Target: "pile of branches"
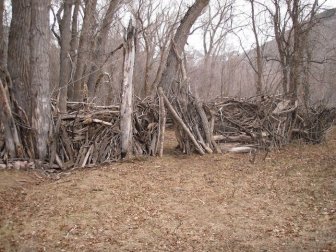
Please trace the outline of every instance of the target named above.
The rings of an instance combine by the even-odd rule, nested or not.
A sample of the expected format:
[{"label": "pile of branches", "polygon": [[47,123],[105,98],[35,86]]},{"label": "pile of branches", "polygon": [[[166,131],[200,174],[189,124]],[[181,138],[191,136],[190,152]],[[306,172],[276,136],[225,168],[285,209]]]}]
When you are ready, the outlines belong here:
[{"label": "pile of branches", "polygon": [[330,108],[322,107],[303,109],[298,106],[297,102],[292,102],[289,100],[273,96],[259,100],[255,99],[249,100],[225,99],[221,101],[213,102],[211,105],[216,112],[216,120],[213,139],[227,143],[238,143],[241,145],[257,148],[277,148],[287,144],[296,139],[301,139],[308,143],[320,143],[324,138],[326,130],[330,128],[335,118],[335,108]]},{"label": "pile of branches", "polygon": [[[95,106],[94,104],[82,103],[68,103],[68,113],[64,115],[55,115],[54,120],[54,134],[53,141],[50,146],[50,164],[55,168],[68,169],[66,168],[77,167],[92,166],[103,163],[117,161],[121,159],[121,149],[120,136],[121,132],[120,125],[120,115],[119,106]],[[158,151],[158,126],[159,118],[157,101],[147,99],[143,101],[138,101],[133,114],[133,142],[132,147],[134,155],[156,155]]]},{"label": "pile of branches", "polygon": [[[155,98],[136,101],[132,117],[132,127],[133,131],[131,148],[133,155],[138,156],[158,155],[162,157],[163,149],[164,133],[166,121],[166,108],[169,113],[169,117],[173,120],[177,141],[182,152],[188,154],[196,152],[202,155],[206,153],[239,152],[254,152],[258,149],[278,148],[289,143],[295,139],[301,139],[310,143],[319,143],[323,140],[326,130],[330,128],[336,116],[336,109],[321,107],[301,109],[296,102],[276,97],[269,97],[261,99],[238,99],[226,98],[207,103],[202,102],[188,92],[167,98],[161,88],[159,88],[159,96]],[[63,115],[58,113],[55,106],[53,106],[53,131],[50,138],[48,167],[58,169],[68,169],[72,167],[92,166],[103,163],[117,161],[122,158],[121,149],[120,110],[120,106],[95,106],[95,104],[70,102],[68,106],[68,113]],[[5,140],[0,137],[0,159],[5,160]],[[28,158],[21,166],[30,167],[35,164]],[[29,136],[24,142],[24,146],[29,147]]]},{"label": "pile of branches", "polygon": [[308,143],[320,143],[324,138],[326,130],[330,128],[336,116],[336,109],[323,107],[303,109],[299,107],[297,102],[275,96],[269,97],[246,99],[238,99],[228,98],[220,99],[207,103],[202,103],[195,97],[189,94],[188,95],[172,97],[166,102],[174,122],[176,134],[181,150],[185,153],[191,153],[195,151],[201,154],[217,152],[255,152],[257,149],[268,150],[272,148],[279,148],[287,144],[296,139],[301,139]]},{"label": "pile of branches", "polygon": [[221,152],[221,151],[212,137],[215,123],[215,119],[213,111],[206,105],[202,103],[188,92],[186,92],[182,95],[176,96],[171,95],[169,100],[164,94],[162,89],[159,89],[159,94],[163,99],[169,113],[168,117],[172,118],[175,130],[175,134],[178,142],[178,147],[183,153],[188,154],[195,152],[195,151],[202,155],[206,153]]}]

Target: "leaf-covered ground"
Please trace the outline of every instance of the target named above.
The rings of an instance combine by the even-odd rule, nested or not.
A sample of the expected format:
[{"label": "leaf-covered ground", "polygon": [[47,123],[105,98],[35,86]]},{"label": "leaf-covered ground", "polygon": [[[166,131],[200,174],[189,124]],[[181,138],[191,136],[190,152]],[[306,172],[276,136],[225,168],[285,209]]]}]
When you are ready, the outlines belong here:
[{"label": "leaf-covered ground", "polygon": [[291,145],[282,150],[270,153],[263,162],[264,154],[258,154],[254,164],[250,163],[248,155],[232,154],[197,156],[182,156],[174,151],[175,142],[172,132],[168,132],[168,138],[165,155],[162,159],[154,158],[135,160],[92,169],[77,170],[48,179],[39,172],[6,170],[0,171],[0,251],[336,251],[336,134],[329,134],[327,142],[320,145]]}]

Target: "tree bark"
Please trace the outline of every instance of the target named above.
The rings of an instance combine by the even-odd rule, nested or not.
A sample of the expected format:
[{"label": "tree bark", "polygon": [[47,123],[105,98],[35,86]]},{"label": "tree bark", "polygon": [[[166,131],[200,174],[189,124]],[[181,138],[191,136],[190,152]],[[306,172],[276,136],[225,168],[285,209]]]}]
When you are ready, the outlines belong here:
[{"label": "tree bark", "polygon": [[145,65],[144,82],[145,93],[145,97],[149,96],[151,93],[152,86],[149,81],[149,73],[151,69],[150,64],[150,57],[151,57],[150,53],[149,44],[147,38],[145,37],[146,35],[144,36],[145,46],[145,54],[146,52]]},{"label": "tree bark", "polygon": [[73,101],[74,97],[74,86],[72,72],[76,71],[75,70],[75,66],[74,62],[78,61],[77,60],[78,39],[78,17],[80,5],[80,0],[75,0],[74,10],[73,12],[71,30],[70,54],[70,55],[72,62],[71,72],[69,73],[69,77],[66,79],[70,79],[71,81],[68,87],[67,92],[68,100],[69,100]]},{"label": "tree bark", "polygon": [[31,54],[30,61],[32,104],[32,127],[34,135],[34,141],[37,157],[42,160],[46,158],[47,154],[48,142],[50,126],[50,117],[51,113],[50,106],[50,97],[49,87],[50,83],[49,60],[49,9],[48,11],[49,1],[45,0],[31,0],[31,26],[30,31],[31,35],[30,44],[30,50]]},{"label": "tree bark", "polygon": [[177,75],[180,62],[179,58],[182,54],[190,32],[192,26],[196,20],[201,14],[203,10],[208,4],[210,0],[197,0],[189,9],[181,21],[181,23],[176,32],[170,47],[169,55],[168,56],[165,71],[164,69],[160,83],[160,85],[169,96],[172,91],[178,91],[178,86],[176,80]]},{"label": "tree bark", "polygon": [[77,60],[76,69],[74,77],[74,96],[73,94],[74,101],[82,101],[83,97],[83,81],[82,79],[85,66],[85,61],[89,54],[88,51],[90,46],[90,40],[92,37],[93,29],[91,29],[94,22],[94,13],[96,8],[97,0],[87,0],[84,15],[83,25],[79,43]]},{"label": "tree bark", "polygon": [[8,53],[8,70],[12,79],[13,85],[13,97],[21,108],[26,112],[28,118],[31,118],[31,96],[32,98],[30,87],[30,50],[29,46],[31,14],[30,1],[12,0],[12,16],[9,34]]},{"label": "tree bark", "polygon": [[66,113],[67,109],[67,95],[68,91],[67,91],[70,80],[69,80],[71,68],[70,55],[71,29],[70,27],[71,23],[71,16],[73,1],[71,0],[64,0],[63,2],[64,10],[63,15],[60,26],[61,43],[60,56],[60,65],[59,88],[58,103],[58,107],[61,113]]},{"label": "tree bark", "polygon": [[4,35],[3,20],[4,4],[4,0],[0,0],[0,67],[2,67],[6,65],[5,58],[6,60],[5,53],[5,40]]},{"label": "tree bark", "polygon": [[122,95],[121,99],[120,112],[121,117],[120,121],[121,135],[121,153],[122,159],[130,155],[131,148],[132,144],[132,134],[133,136],[132,127],[133,99],[133,75],[135,59],[135,29],[132,25],[132,22],[130,21],[127,32],[126,40],[124,46],[124,53],[123,76]]}]

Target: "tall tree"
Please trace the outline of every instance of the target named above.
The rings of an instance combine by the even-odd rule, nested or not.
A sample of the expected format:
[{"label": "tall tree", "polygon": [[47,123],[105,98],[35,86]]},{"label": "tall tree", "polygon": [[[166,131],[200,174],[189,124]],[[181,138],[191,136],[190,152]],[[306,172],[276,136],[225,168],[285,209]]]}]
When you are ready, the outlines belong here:
[{"label": "tall tree", "polygon": [[232,15],[232,0],[217,0],[216,2],[209,6],[207,12],[202,21],[203,44],[204,62],[204,70],[202,81],[203,85],[206,85],[203,90],[208,90],[207,92],[208,98],[212,90],[214,75],[215,67],[214,65],[219,53],[222,51],[225,44],[225,39],[231,27]]},{"label": "tall tree", "polygon": [[31,16],[30,1],[12,0],[12,16],[9,33],[8,54],[8,70],[13,82],[13,95],[18,104],[27,114],[29,119],[31,116],[31,103],[30,74],[30,49],[29,45]]},{"label": "tall tree", "polygon": [[[73,62],[71,69],[72,73],[75,69],[75,65],[74,62],[78,61],[77,60],[77,56],[78,42],[79,41],[78,36],[78,17],[80,9],[80,4],[81,0],[75,0],[73,13],[72,17],[71,32],[70,53],[71,61]],[[69,74],[69,78],[71,81],[68,86],[67,91],[68,99],[73,101],[74,97],[74,88],[73,77],[70,72]]]},{"label": "tall tree", "polygon": [[88,80],[88,87],[89,97],[92,98],[95,96],[96,85],[98,85],[97,81],[101,71],[100,70],[102,67],[106,57],[106,46],[108,39],[109,32],[113,19],[115,13],[121,0],[111,0],[103,20],[97,36],[95,46],[93,58],[93,64],[91,68],[90,76]]},{"label": "tall tree", "polygon": [[162,74],[162,77],[160,83],[166,93],[170,94],[172,91],[177,92],[179,88],[176,79],[182,58],[181,59],[184,49],[186,43],[192,26],[196,20],[201,14],[204,9],[209,3],[210,0],[196,0],[194,4],[189,8],[182,20],[175,34],[172,42],[170,48],[169,54],[167,60],[166,67]]},{"label": "tall tree", "polygon": [[259,97],[262,93],[262,78],[263,70],[262,53],[262,49],[260,43],[258,34],[258,30],[256,22],[255,4],[255,0],[249,0],[251,8],[251,15],[252,29],[254,36],[255,41],[256,59],[256,66],[252,68],[255,71],[256,75],[256,93]]},{"label": "tall tree", "polygon": [[30,52],[31,52],[30,59],[30,69],[31,77],[30,75],[32,108],[32,127],[34,135],[34,141],[37,157],[42,160],[46,158],[50,126],[50,118],[51,114],[50,105],[50,98],[49,85],[50,85],[49,56],[49,0],[31,0],[31,5]]},{"label": "tall tree", "polygon": [[178,22],[177,20],[180,15],[181,7],[180,5],[176,13],[173,9],[171,13],[171,8],[161,10],[161,14],[159,15],[159,19],[161,23],[160,29],[155,29],[155,35],[157,42],[159,50],[159,62],[158,67],[156,71],[154,80],[150,87],[151,93],[155,92],[161,80],[165,65],[169,52],[169,44],[177,28]]},{"label": "tall tree", "polygon": [[58,106],[61,113],[65,113],[67,108],[66,109],[67,97],[67,89],[70,82],[70,74],[71,68],[70,55],[71,29],[71,16],[73,1],[71,0],[63,0],[63,8],[64,10],[62,19],[60,25],[60,38],[61,42],[60,57],[60,68],[59,85]]},{"label": "tall tree", "polygon": [[286,97],[291,98],[294,102],[298,97],[298,90],[300,83],[300,77],[304,60],[303,57],[303,49],[307,35],[318,22],[316,15],[321,6],[318,0],[314,0],[311,4],[305,3],[301,0],[286,0],[284,6],[281,0],[272,0],[273,6],[273,10],[267,8],[272,18],[274,30],[274,35],[277,45],[278,54],[282,72],[282,84],[284,93]]},{"label": "tall tree", "polygon": [[135,40],[136,32],[131,20],[130,21],[126,33],[124,44],[124,51],[123,74],[123,78],[121,99],[120,112],[120,118],[121,140],[121,154],[122,158],[129,157],[131,151],[133,131],[132,126],[133,100],[133,74],[135,58]]},{"label": "tall tree", "polygon": [[85,7],[83,24],[79,42],[77,60],[76,68],[74,78],[74,95],[73,97],[75,101],[82,101],[83,97],[83,90],[84,84],[82,79],[84,71],[86,58],[88,57],[88,53],[90,41],[93,33],[92,24],[94,24],[94,15],[97,3],[97,0],[86,0],[86,4]]},{"label": "tall tree", "polygon": [[3,22],[4,4],[4,0],[0,0],[0,67],[6,65],[5,58],[5,44],[4,31]]}]

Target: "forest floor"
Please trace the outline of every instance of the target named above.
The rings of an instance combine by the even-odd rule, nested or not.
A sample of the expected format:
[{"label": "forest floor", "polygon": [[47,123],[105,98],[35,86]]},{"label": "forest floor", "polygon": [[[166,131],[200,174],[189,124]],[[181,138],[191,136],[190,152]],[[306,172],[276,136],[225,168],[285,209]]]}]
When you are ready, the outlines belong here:
[{"label": "forest floor", "polygon": [[0,251],[336,251],[336,132],[329,134],[327,141],[319,145],[305,145],[293,144],[279,151],[270,152],[264,162],[264,154],[258,154],[254,164],[250,163],[248,155],[239,154],[205,155],[182,156],[174,151],[175,143],[173,132],[167,134],[166,152],[163,158],[149,158],[117,163],[106,166],[88,169],[80,169],[67,173],[56,175],[51,179],[36,171],[26,171],[4,170],[0,171]]}]

